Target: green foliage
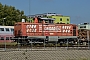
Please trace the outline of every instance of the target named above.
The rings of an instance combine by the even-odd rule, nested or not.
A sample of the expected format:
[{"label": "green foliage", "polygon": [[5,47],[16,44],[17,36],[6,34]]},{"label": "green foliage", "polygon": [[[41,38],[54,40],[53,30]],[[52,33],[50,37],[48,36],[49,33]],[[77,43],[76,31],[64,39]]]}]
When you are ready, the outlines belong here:
[{"label": "green foliage", "polygon": [[19,22],[23,19],[27,20],[26,19],[28,18],[24,15],[24,11],[19,11],[21,10],[14,8],[16,7],[6,5],[2,5],[0,2],[0,25],[11,26],[12,26],[16,23],[14,22]]}]

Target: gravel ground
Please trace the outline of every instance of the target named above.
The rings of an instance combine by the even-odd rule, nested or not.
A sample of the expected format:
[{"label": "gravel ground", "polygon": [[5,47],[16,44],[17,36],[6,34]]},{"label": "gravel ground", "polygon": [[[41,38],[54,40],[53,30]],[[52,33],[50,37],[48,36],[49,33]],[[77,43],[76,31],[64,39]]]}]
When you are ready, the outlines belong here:
[{"label": "gravel ground", "polygon": [[54,50],[45,50],[47,51],[41,50],[37,50],[39,51],[33,50],[31,52],[30,48],[28,51],[28,48],[26,52],[25,50],[19,51],[0,51],[0,60],[86,60],[84,59],[89,60],[90,60],[90,50],[68,50],[64,49]]}]

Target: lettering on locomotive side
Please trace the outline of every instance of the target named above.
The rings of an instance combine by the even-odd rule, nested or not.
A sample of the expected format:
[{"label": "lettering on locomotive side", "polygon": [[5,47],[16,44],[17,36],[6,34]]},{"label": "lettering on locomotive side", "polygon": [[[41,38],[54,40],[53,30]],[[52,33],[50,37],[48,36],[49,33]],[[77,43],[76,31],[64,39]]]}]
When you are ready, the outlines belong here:
[{"label": "lettering on locomotive side", "polygon": [[56,32],[62,32],[65,33],[63,32],[67,33],[70,32],[71,26],[61,26],[49,25],[43,25],[43,28],[42,25],[39,25],[39,32],[42,32],[42,27],[43,29],[43,31]]},{"label": "lettering on locomotive side", "polygon": [[37,25],[26,25],[26,32],[37,32],[37,27],[39,30],[38,32],[43,32],[41,31],[46,32],[46,31],[49,32],[58,32],[69,33],[71,28],[71,26],[61,26],[49,25],[38,25],[38,28]]},{"label": "lettering on locomotive side", "polygon": [[62,29],[70,29],[72,27],[70,26],[62,26]]},{"label": "lettering on locomotive side", "polygon": [[36,28],[36,25],[28,25],[25,27],[30,28]]},{"label": "lettering on locomotive side", "polygon": [[36,32],[37,31],[36,26],[37,25],[26,25],[26,30],[27,28],[26,32]]},{"label": "lettering on locomotive side", "polygon": [[62,26],[62,32],[65,33],[63,32],[68,33],[69,33],[71,28],[71,26]]},{"label": "lettering on locomotive side", "polygon": [[40,25],[39,26],[39,32],[42,32],[42,28],[45,33],[47,31],[52,32],[61,32],[61,30],[60,26],[50,25],[42,25],[44,26]]},{"label": "lettering on locomotive side", "polygon": [[44,27],[44,30],[48,30],[59,31],[60,29],[60,28],[53,26],[49,27]]}]

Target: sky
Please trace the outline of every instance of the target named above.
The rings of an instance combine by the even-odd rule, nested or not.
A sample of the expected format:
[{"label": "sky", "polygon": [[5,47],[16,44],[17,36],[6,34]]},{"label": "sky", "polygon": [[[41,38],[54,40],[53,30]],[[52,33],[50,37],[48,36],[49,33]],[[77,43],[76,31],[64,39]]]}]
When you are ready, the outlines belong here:
[{"label": "sky", "polygon": [[23,10],[25,13],[25,15],[31,15],[36,14],[49,13],[49,12],[52,13],[56,13],[61,14],[65,16],[70,16],[71,23],[76,24],[78,24],[86,22],[90,23],[90,6],[89,8],[90,4],[90,0],[0,0],[0,2],[4,5],[5,4],[10,6],[10,5],[15,7],[16,9]]}]

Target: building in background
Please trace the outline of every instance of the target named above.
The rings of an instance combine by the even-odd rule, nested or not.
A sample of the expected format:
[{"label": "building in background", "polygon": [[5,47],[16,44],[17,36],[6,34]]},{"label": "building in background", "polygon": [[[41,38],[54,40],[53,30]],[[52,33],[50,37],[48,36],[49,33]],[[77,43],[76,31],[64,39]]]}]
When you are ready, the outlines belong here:
[{"label": "building in background", "polygon": [[61,23],[70,24],[70,17],[68,16],[64,16],[60,14],[52,13],[45,13],[41,14],[29,15],[28,18],[29,22],[33,22],[33,18],[36,16],[37,17],[43,17],[50,18],[54,18],[55,19],[54,23]]},{"label": "building in background", "polygon": [[61,23],[70,24],[70,17],[68,16],[49,16],[50,18],[54,18],[55,19],[54,23]]},{"label": "building in background", "polygon": [[81,39],[81,40],[86,42],[90,41],[90,24],[88,23],[80,23],[82,24],[78,24],[78,31],[79,39]]},{"label": "building in background", "polygon": [[88,23],[80,23],[82,24],[78,24],[78,29],[85,29],[90,30],[90,24]]}]

